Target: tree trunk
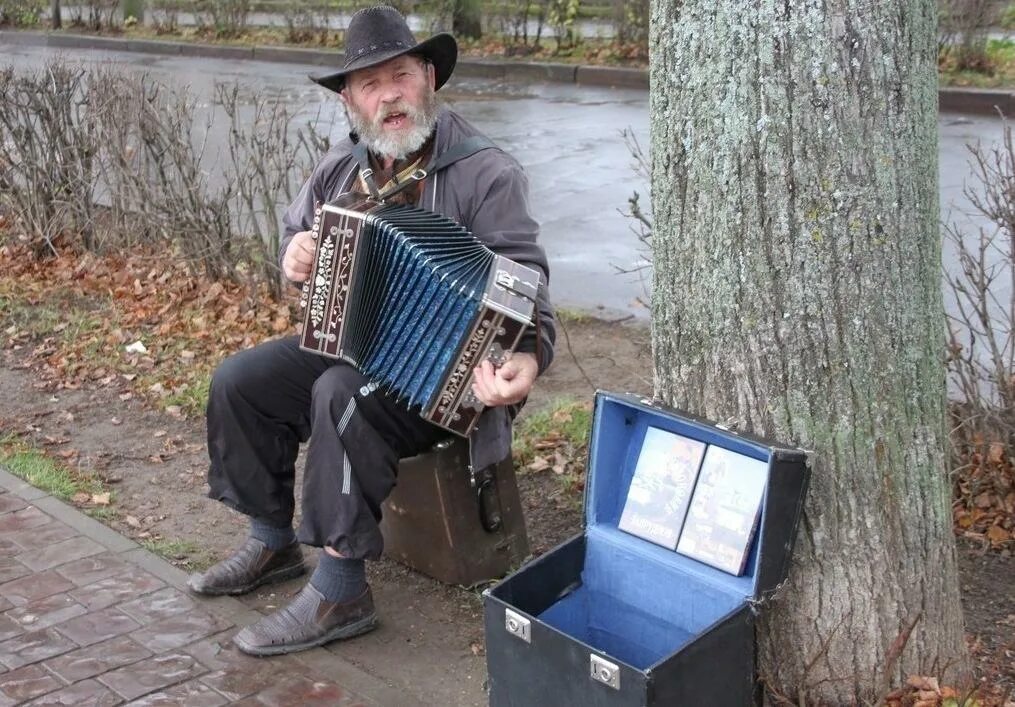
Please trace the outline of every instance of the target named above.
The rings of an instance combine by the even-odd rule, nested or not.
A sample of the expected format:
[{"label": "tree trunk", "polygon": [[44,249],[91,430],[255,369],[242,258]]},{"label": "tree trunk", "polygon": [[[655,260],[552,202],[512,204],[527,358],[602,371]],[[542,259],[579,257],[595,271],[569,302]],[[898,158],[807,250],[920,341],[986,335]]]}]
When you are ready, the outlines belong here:
[{"label": "tree trunk", "polygon": [[51,5],[51,25],[52,29],[62,29],[61,3],[60,0],[52,0]]},{"label": "tree trunk", "polygon": [[452,23],[452,31],[457,35],[473,39],[479,39],[482,35],[482,9],[479,0],[454,0]]},{"label": "tree trunk", "polygon": [[[653,0],[650,45],[654,251],[653,338],[657,395],[674,406],[812,450],[812,482],[789,582],[764,611],[759,631],[759,674],[773,694],[834,704],[873,699],[910,674],[963,674],[967,665],[946,471],[944,331],[937,180],[936,5],[932,0],[743,3],[732,0]],[[902,635],[904,650],[890,648]]]}]

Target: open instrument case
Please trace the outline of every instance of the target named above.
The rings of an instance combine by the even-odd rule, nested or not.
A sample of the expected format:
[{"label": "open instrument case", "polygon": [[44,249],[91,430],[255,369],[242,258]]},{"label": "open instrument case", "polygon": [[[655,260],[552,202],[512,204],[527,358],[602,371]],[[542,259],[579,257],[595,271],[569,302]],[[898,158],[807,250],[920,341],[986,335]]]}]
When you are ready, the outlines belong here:
[{"label": "open instrument case", "polygon": [[[516,572],[485,592],[485,621],[490,700],[492,707],[593,707],[679,705],[749,705],[755,702],[755,602],[775,590],[787,574],[809,476],[805,452],[724,429],[635,396],[601,393],[596,394],[587,470],[584,531]],[[731,452],[765,476],[760,508],[741,574],[737,576],[617,528],[649,428],[662,430]]]}]

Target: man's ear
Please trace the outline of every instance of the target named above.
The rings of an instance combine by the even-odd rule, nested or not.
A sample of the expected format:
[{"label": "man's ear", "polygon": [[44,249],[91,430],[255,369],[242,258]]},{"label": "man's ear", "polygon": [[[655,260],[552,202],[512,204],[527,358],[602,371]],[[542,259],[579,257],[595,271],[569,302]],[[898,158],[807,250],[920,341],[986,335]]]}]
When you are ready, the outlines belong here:
[{"label": "man's ear", "polygon": [[431,90],[435,90],[436,74],[435,66],[432,62],[426,61],[424,64],[427,75],[427,79]]},{"label": "man's ear", "polygon": [[345,85],[338,94],[343,104],[347,106],[349,103],[348,87],[349,86]]}]

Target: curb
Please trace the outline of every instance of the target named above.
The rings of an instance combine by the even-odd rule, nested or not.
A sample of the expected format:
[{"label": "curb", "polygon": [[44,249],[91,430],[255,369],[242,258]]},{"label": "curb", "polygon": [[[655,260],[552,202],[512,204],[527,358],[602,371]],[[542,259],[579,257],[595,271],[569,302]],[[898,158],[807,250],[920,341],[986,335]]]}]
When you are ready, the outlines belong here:
[{"label": "curb", "polygon": [[[105,548],[108,552],[150,573],[176,589],[187,592],[186,585],[188,574],[109,527],[45,492],[29,484],[0,466],[0,492],[6,491],[27,502]],[[315,670],[327,674],[340,684],[380,707],[425,707],[419,701],[323,648],[316,648],[300,654],[293,654],[292,658]],[[201,606],[236,625],[251,623],[262,618],[262,614],[250,608],[233,596],[201,597]],[[0,32],[0,40],[5,39]]]},{"label": "curb", "polygon": [[999,113],[1003,116],[1015,116],[1015,92],[1004,89],[985,89],[944,87],[939,89],[939,111],[944,112],[955,112],[968,113],[998,117]]},{"label": "curb", "polygon": [[[323,66],[336,66],[343,60],[343,53],[331,50],[276,46],[261,46],[245,47],[156,40],[125,39],[87,35],[33,31],[0,30],[0,43],[72,49],[96,49],[202,58],[250,60]],[[491,59],[476,59],[462,58],[457,65],[457,74],[464,77],[509,80],[557,82],[570,84],[649,90],[649,70],[630,68],[541,62],[516,62]],[[984,115],[1015,115],[1015,91],[1006,89],[983,89],[942,86],[939,90],[939,111]]]},{"label": "curb", "polygon": [[[338,66],[344,57],[342,52],[331,50],[268,46],[244,47],[155,40],[126,39],[88,35],[32,31],[0,30],[0,43],[68,49],[89,49],[160,54],[189,57],[253,60],[326,66]],[[462,58],[457,63],[456,73],[466,77],[554,82],[613,87],[649,89],[648,70],[558,63],[504,61]]]}]

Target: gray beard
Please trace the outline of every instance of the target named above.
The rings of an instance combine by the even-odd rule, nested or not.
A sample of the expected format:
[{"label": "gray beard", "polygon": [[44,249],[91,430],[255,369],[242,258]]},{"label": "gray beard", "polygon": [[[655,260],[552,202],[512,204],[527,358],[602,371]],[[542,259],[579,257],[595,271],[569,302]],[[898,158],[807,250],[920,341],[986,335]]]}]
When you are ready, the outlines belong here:
[{"label": "gray beard", "polygon": [[[346,114],[351,130],[356,133],[369,149],[377,155],[395,160],[402,160],[422,147],[433,132],[436,124],[439,108],[436,92],[428,91],[424,98],[422,107],[417,109],[402,101],[383,107],[378,113],[374,121],[369,121],[353,106],[346,104]],[[393,134],[386,132],[383,127],[384,117],[394,113],[404,113],[411,121],[413,125],[411,130]]]}]

